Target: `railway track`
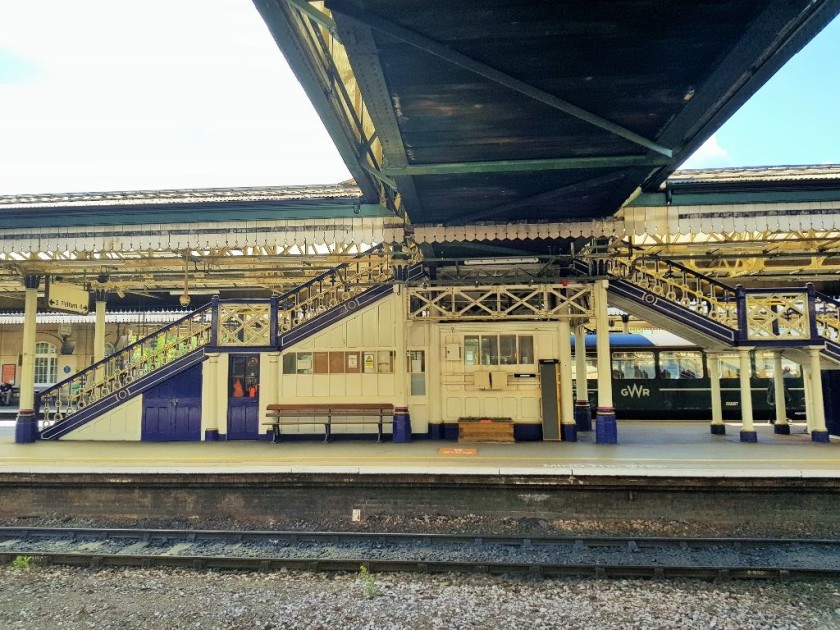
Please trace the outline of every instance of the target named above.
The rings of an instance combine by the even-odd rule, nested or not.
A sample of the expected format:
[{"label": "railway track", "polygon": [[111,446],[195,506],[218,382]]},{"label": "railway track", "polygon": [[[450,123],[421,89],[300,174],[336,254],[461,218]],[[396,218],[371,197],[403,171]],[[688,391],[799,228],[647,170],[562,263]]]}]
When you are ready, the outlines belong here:
[{"label": "railway track", "polygon": [[363,564],[371,572],[475,573],[553,577],[658,578],[685,577],[709,579],[778,579],[840,577],[840,542],[834,540],[790,539],[625,537],[528,537],[456,534],[424,534],[194,530],[0,527],[0,562],[10,563],[19,557],[27,557],[38,563],[95,567],[176,567],[203,570],[247,570],[358,571]]}]

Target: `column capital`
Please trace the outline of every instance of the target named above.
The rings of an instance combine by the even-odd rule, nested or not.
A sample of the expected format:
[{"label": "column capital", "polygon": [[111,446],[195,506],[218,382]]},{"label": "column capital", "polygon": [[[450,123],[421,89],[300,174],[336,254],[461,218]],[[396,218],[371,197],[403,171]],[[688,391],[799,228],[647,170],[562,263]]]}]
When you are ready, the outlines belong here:
[{"label": "column capital", "polygon": [[23,283],[26,289],[38,289],[40,284],[41,277],[40,275],[26,274],[23,277]]},{"label": "column capital", "polygon": [[102,289],[98,288],[93,290],[94,297],[95,301],[100,302],[107,302],[107,298],[109,291],[108,289]]}]

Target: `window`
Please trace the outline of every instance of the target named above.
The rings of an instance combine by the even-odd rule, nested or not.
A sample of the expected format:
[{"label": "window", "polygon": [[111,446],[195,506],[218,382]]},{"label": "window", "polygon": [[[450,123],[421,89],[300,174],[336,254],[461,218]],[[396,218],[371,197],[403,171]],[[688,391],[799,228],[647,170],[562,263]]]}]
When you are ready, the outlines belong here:
[{"label": "window", "polygon": [[697,379],[703,377],[702,354],[698,351],[662,351],[660,354],[660,375],[664,378]]},{"label": "window", "polygon": [[533,335],[466,335],[464,339],[464,361],[466,366],[525,365],[532,365],[534,362]]},{"label": "window", "polygon": [[47,342],[37,342],[35,346],[35,382],[41,384],[52,384],[57,382],[57,352],[55,346]]},{"label": "window", "polygon": [[[773,353],[765,351],[755,351],[755,366],[756,376],[762,378],[773,378],[775,370]],[[783,375],[790,377],[797,378],[801,377],[799,365],[787,359],[782,359]]]},{"label": "window", "polygon": [[654,352],[637,352],[630,351],[626,352],[612,352],[612,368],[613,378],[618,379],[644,379],[653,378],[655,373]]},{"label": "window", "polygon": [[740,374],[740,363],[739,356],[735,354],[730,355],[724,354],[719,357],[719,366],[720,378],[739,378]]}]

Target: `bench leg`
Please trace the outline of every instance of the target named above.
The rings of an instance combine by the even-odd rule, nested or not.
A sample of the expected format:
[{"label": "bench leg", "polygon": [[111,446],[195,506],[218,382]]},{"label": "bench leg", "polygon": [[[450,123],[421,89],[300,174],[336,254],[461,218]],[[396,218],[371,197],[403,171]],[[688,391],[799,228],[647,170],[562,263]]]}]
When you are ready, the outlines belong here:
[{"label": "bench leg", "polygon": [[329,421],[325,423],[325,432],[324,443],[328,443],[330,439],[331,435],[331,424]]},{"label": "bench leg", "polygon": [[382,442],[383,432],[383,420],[381,416],[380,416],[378,424],[378,435],[377,442],[380,443]]},{"label": "bench leg", "polygon": [[280,429],[279,424],[273,427],[272,426],[273,431],[273,435],[272,442],[276,444],[280,442]]}]

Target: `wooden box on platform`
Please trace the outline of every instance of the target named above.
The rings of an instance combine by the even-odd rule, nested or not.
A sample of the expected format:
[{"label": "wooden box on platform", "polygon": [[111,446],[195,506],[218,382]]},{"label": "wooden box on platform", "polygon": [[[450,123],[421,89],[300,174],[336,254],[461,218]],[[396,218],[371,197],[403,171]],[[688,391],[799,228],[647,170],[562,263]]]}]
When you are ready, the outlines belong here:
[{"label": "wooden box on platform", "polygon": [[459,443],[514,443],[514,424],[510,418],[461,418],[458,423],[459,429]]}]

